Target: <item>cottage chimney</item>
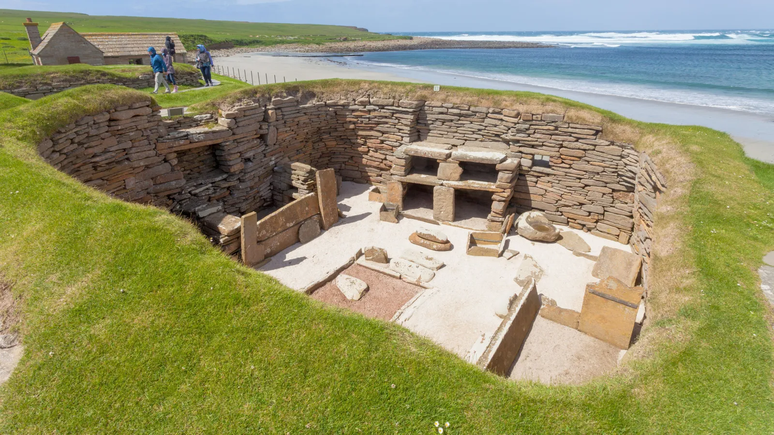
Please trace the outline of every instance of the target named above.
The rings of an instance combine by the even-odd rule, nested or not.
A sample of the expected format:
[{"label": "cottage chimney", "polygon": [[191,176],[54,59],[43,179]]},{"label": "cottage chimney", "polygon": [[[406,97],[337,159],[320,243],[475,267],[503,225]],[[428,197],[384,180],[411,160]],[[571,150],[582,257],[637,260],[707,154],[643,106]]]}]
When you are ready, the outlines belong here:
[{"label": "cottage chimney", "polygon": [[34,50],[42,41],[38,27],[38,23],[32,22],[32,18],[26,18],[27,21],[23,23],[25,27],[29,41],[31,45],[31,49]]}]

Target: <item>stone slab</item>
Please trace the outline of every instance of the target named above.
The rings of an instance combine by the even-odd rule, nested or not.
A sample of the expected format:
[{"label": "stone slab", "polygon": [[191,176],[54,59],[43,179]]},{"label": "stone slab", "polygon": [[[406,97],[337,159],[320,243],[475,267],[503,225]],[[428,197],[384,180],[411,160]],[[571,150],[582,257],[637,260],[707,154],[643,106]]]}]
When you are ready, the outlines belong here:
[{"label": "stone slab", "polygon": [[463,146],[451,153],[451,158],[457,161],[477,163],[497,165],[506,160],[507,156],[505,152],[474,146]]},{"label": "stone slab", "polygon": [[522,291],[520,296],[511,309],[511,313],[504,319],[489,346],[478,362],[479,366],[498,375],[505,376],[509,373],[524,344],[541,307],[541,303],[535,284],[532,283]]},{"label": "stone slab", "polygon": [[409,238],[410,242],[418,246],[431,250],[440,252],[453,250],[453,246],[451,242],[441,243],[434,242],[420,237],[417,233],[413,233]]},{"label": "stone slab", "polygon": [[378,247],[372,246],[364,248],[363,253],[366,260],[377,263],[385,264],[389,264],[389,257],[388,253],[385,249]]},{"label": "stone slab", "polygon": [[368,260],[364,257],[360,257],[356,262],[357,264],[367,268],[394,278],[399,279],[401,278],[401,274],[393,270],[389,269],[389,264],[380,263]]},{"label": "stone slab", "polygon": [[618,249],[607,247],[603,247],[600,253],[599,258],[592,271],[592,275],[601,280],[611,277],[617,278],[625,285],[630,287],[634,286],[639,275],[641,266],[641,258],[634,254]]},{"label": "stone slab", "polygon": [[433,217],[436,221],[443,222],[453,222],[455,219],[455,191],[453,188],[442,186],[435,186],[433,189]]},{"label": "stone slab", "polygon": [[317,193],[313,193],[304,196],[294,201],[265,217],[258,224],[257,241],[263,241],[300,223],[320,213],[320,207]]},{"label": "stone slab", "polygon": [[240,232],[241,224],[241,220],[239,217],[222,213],[217,213],[206,217],[202,221],[203,225],[209,228],[216,230],[219,234],[226,235],[233,235]]},{"label": "stone slab", "polygon": [[542,297],[543,301],[543,305],[540,311],[540,316],[554,322],[578,330],[580,319],[580,312],[563,308],[557,306],[555,301],[546,297]]},{"label": "stone slab", "polygon": [[606,342],[622,349],[628,349],[630,344],[644,289],[640,287],[632,288],[627,286],[619,280],[613,277],[609,277],[598,283],[592,283],[587,285],[578,329],[582,332]]},{"label": "stone slab", "polygon": [[759,268],[759,273],[761,281],[761,289],[764,294],[772,306],[774,306],[774,267],[766,265]]},{"label": "stone slab", "polygon": [[514,279],[517,284],[523,286],[532,280],[536,283],[542,278],[544,271],[538,264],[531,255],[525,255]]},{"label": "stone slab", "polygon": [[241,229],[241,250],[243,263],[248,266],[253,266],[263,261],[265,257],[264,253],[257,242],[258,221],[256,212],[253,212],[241,217],[240,227]]},{"label": "stone slab", "polygon": [[407,146],[403,151],[406,155],[441,160],[447,160],[452,154],[452,145],[427,142],[419,142]]},{"label": "stone slab", "polygon": [[444,262],[437,259],[423,252],[413,249],[407,249],[402,252],[400,258],[401,258],[422,266],[434,271],[441,269],[445,265]]},{"label": "stone slab", "polygon": [[773,251],[771,252],[770,252],[764,257],[763,262],[768,265],[774,267],[774,251]]},{"label": "stone slab", "polygon": [[313,240],[318,237],[321,233],[320,223],[320,219],[319,215],[316,215],[303,222],[299,228],[299,232],[298,236],[300,243],[305,244]]},{"label": "stone slab", "polygon": [[437,175],[440,180],[456,181],[460,181],[463,173],[462,167],[456,162],[440,162],[439,165]]},{"label": "stone slab", "polygon": [[424,227],[420,227],[416,232],[418,236],[426,240],[438,243],[444,244],[449,242],[448,236],[442,232],[437,230]]},{"label": "stone slab", "polygon": [[577,234],[573,232],[569,231],[564,231],[560,233],[560,237],[557,243],[563,247],[573,252],[583,253],[587,253],[591,251],[590,246]]},{"label": "stone slab", "polygon": [[322,229],[327,230],[337,223],[339,218],[338,211],[337,195],[338,187],[335,173],[333,169],[324,169],[316,172],[317,193],[319,202],[319,208],[322,220]]},{"label": "stone slab", "polygon": [[341,274],[335,278],[335,285],[348,300],[357,301],[361,299],[363,295],[368,289],[367,283],[357,278],[345,274]]},{"label": "stone slab", "polygon": [[301,224],[299,224],[280,233],[279,233],[268,239],[259,243],[259,245],[263,251],[266,258],[271,257],[299,242],[298,235]]},{"label": "stone slab", "polygon": [[404,199],[403,183],[396,181],[392,181],[387,183],[386,184],[386,191],[383,195],[384,199],[384,203],[395,206],[400,212],[403,208],[403,197]]},{"label": "stone slab", "polygon": [[390,269],[400,273],[402,278],[408,282],[418,284],[422,284],[430,282],[435,276],[435,272],[425,267],[401,258],[393,258],[390,263]]},{"label": "stone slab", "polygon": [[505,237],[502,233],[496,232],[472,232],[468,234],[468,239],[466,251],[467,255],[489,257],[500,257],[504,249],[505,241]]},{"label": "stone slab", "polygon": [[381,205],[380,212],[380,221],[384,222],[393,223],[397,224],[399,221],[398,217],[400,213],[398,208],[393,205],[389,205],[385,203]]}]

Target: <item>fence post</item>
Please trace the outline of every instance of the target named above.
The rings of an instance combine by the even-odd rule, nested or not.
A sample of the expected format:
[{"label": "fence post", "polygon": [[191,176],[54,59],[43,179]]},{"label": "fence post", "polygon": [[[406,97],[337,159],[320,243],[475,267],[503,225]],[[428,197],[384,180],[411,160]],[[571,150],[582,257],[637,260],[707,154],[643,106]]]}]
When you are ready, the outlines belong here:
[{"label": "fence post", "polygon": [[259,73],[258,71],[257,77],[258,75],[259,85],[261,85],[260,71]]},{"label": "fence post", "polygon": [[255,85],[254,82],[254,74],[252,70],[251,71],[251,82],[253,86]]},{"label": "fence post", "polygon": [[265,73],[265,83],[268,85],[269,84],[268,79],[268,75],[269,74]]},{"label": "fence post", "polygon": [[274,75],[274,79],[275,85],[277,83],[276,74]]}]

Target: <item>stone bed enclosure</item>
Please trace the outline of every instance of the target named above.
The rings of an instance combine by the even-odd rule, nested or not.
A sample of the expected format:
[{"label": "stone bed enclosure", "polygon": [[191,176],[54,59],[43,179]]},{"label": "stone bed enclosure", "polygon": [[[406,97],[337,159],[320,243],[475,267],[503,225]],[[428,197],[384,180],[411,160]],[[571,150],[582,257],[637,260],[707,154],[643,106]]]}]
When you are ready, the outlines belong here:
[{"label": "stone bed enclosure", "polygon": [[[29,83],[11,86],[5,86],[0,91],[28,99],[35,100],[70,89],[87,85],[108,84],[123,86],[136,89],[140,89],[154,86],[154,77],[151,73],[149,67],[145,67],[143,73],[133,77],[123,77],[106,71],[88,70],[83,74],[63,75],[52,75],[48,78],[46,72],[41,72],[40,77],[32,76],[34,80]],[[198,71],[179,68],[176,72],[175,77],[179,85],[200,86],[201,75]]]},{"label": "stone bed enclosure", "polygon": [[[332,168],[339,179],[382,187],[399,182],[404,189],[447,188],[491,205],[488,221],[498,225],[508,213],[540,209],[551,221],[630,245],[643,258],[642,283],[647,287],[655,201],[667,185],[650,158],[628,144],[601,139],[602,127],[566,122],[562,113],[521,113],[515,109],[482,107],[385,97],[319,101],[310,90],[300,97],[258,95],[221,108],[215,113],[165,120],[149,100],[85,117],[61,129],[39,145],[39,154],[55,167],[89,185],[124,200],[153,204],[198,220],[206,233],[230,255],[239,250],[239,218],[248,213],[285,205],[315,191],[315,169]],[[455,182],[441,173],[460,173]]]}]

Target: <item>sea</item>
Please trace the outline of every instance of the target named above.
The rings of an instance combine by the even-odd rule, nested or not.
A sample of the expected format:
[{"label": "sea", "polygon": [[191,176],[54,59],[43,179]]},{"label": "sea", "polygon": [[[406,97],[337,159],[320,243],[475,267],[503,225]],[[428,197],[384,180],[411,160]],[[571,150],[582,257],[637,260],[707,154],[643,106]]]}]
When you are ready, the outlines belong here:
[{"label": "sea", "polygon": [[470,41],[518,41],[548,44],[554,48],[432,50],[368,53],[348,61],[358,67],[395,71],[404,76],[426,79],[430,74],[450,78],[485,80],[490,83],[510,84],[691,106],[714,108],[774,117],[774,30],[712,30],[705,31],[534,32],[474,32],[406,33],[406,35]]}]

